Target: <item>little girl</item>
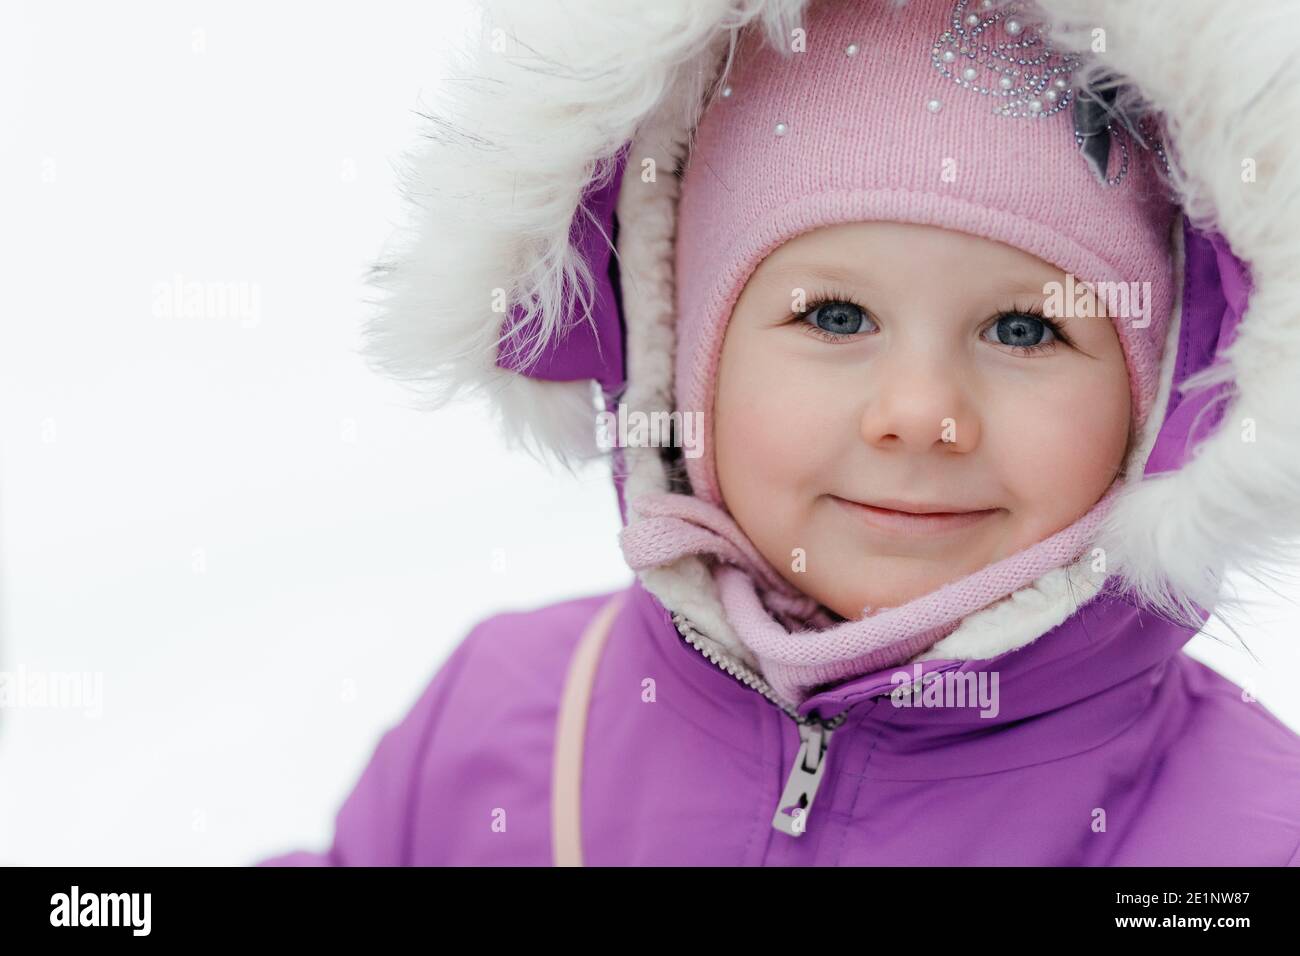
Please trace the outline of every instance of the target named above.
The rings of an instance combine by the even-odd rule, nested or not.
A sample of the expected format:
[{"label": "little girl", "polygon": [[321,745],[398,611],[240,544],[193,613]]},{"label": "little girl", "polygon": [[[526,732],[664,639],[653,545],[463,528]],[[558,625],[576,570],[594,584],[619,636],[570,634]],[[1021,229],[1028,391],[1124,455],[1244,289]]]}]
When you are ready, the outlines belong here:
[{"label": "little girl", "polygon": [[386,297],[369,342],[379,365],[444,401],[469,387],[489,391],[513,437],[573,459],[593,452],[596,414],[673,413],[702,437],[700,454],[683,454],[684,428],[612,450],[625,556],[636,577],[625,589],[484,620],[459,645],[404,720],[386,734],[338,818],[333,847],[263,861],[300,864],[591,864],[1300,865],[1300,738],[1241,689],[1180,651],[1216,607],[1227,570],[1267,568],[1299,526],[1300,299],[1296,84],[1269,84],[1295,50],[1275,37],[1293,26],[1270,4],[1045,0],[1032,8],[984,0],[681,0],[627,4],[620,17],[573,1],[493,4],[463,82],[449,84],[433,144],[412,165],[413,232],[375,276]]}]

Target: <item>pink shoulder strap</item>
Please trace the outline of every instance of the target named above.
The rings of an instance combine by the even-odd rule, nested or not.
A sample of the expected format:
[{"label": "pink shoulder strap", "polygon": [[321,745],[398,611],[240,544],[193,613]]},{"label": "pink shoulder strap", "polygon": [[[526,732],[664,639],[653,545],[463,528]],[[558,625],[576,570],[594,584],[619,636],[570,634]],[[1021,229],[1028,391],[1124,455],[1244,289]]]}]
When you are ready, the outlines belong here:
[{"label": "pink shoulder strap", "polygon": [[596,670],[604,644],[628,591],[624,590],[611,597],[598,611],[581,636],[570,662],[560,702],[556,732],[551,793],[552,843],[555,866],[582,866],[580,797],[583,748],[589,703]]}]

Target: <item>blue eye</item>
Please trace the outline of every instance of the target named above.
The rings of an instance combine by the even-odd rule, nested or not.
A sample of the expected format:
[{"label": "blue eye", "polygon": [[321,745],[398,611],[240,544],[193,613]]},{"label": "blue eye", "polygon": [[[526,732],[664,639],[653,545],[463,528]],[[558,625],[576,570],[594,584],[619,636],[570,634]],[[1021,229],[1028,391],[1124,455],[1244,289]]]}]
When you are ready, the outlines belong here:
[{"label": "blue eye", "polygon": [[1008,347],[1015,354],[1023,356],[1052,351],[1061,343],[1069,344],[1059,326],[1041,314],[1033,311],[1011,310],[1000,312],[990,330],[996,333],[997,343]]},{"label": "blue eye", "polygon": [[1000,315],[994,327],[1000,342],[1005,345],[1031,347],[1042,343],[1045,335],[1052,333],[1051,328],[1038,317],[1025,313],[1010,312]]},{"label": "blue eye", "polygon": [[809,332],[829,341],[842,340],[863,331],[868,318],[866,311],[855,303],[842,299],[828,299],[817,303],[802,316]]}]

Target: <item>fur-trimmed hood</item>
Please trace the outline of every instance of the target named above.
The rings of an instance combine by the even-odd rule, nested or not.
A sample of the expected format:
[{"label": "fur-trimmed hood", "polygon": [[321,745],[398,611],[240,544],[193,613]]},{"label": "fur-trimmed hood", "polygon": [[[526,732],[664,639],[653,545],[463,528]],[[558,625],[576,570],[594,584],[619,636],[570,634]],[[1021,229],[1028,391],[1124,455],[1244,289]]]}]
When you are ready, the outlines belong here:
[{"label": "fur-trimmed hood", "polygon": [[[596,445],[596,412],[620,403],[645,413],[673,409],[674,308],[673,243],[678,188],[695,121],[725,74],[738,29],[753,26],[779,45],[799,22],[806,0],[664,0],[651,4],[605,0],[485,0],[481,30],[464,46],[428,120],[427,140],[407,158],[402,179],[410,215],[371,275],[381,298],[367,330],[367,352],[378,368],[416,387],[433,408],[465,393],[482,393],[494,405],[508,440],[570,463],[604,454]],[[1179,298],[1173,307],[1157,405],[1129,463],[1129,479],[1098,540],[1110,568],[1134,599],[1192,626],[1215,607],[1229,618],[1236,599],[1222,590],[1230,570],[1257,575],[1278,569],[1300,530],[1300,287],[1300,94],[1293,5],[1280,0],[1235,4],[1195,0],[1037,0],[1045,35],[1056,48],[1088,56],[1097,27],[1107,34],[1105,61],[1085,68],[1115,75],[1163,123],[1181,215],[1173,240]],[[985,658],[1027,643],[1069,617],[1094,583],[1076,567],[1062,568],[969,618],[922,657]],[[727,623],[706,565],[695,557],[641,573],[644,585],[668,608],[691,619],[717,651],[754,663]],[[613,452],[621,506],[643,493],[677,489],[671,463],[654,447],[628,447]]]}]

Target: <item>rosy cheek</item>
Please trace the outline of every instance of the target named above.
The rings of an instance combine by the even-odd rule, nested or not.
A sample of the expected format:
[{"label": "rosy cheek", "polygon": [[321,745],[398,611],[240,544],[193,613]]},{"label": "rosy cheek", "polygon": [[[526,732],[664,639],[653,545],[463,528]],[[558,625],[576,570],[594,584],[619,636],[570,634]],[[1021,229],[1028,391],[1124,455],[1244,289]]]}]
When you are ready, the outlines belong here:
[{"label": "rosy cheek", "polygon": [[983,434],[996,447],[1004,482],[1023,515],[1041,523],[1045,535],[1085,512],[1110,486],[1126,444],[1128,431],[1127,383],[1068,378],[1054,382],[1054,387],[1034,396],[1020,396],[1021,401],[1007,404],[1000,413],[1007,416]]},{"label": "rosy cheek", "polygon": [[768,402],[761,391],[739,388],[722,397],[718,405],[717,432],[715,440],[720,469],[742,474],[751,482],[760,480],[787,451],[790,422],[785,420],[783,409]]},{"label": "rosy cheek", "polygon": [[767,494],[779,484],[804,453],[803,443],[807,432],[807,411],[804,398],[794,393],[790,365],[768,349],[760,349],[747,342],[738,342],[732,351],[723,353],[724,365],[720,370],[716,415],[717,432],[714,437],[720,481],[733,496],[745,490],[746,497]]}]

